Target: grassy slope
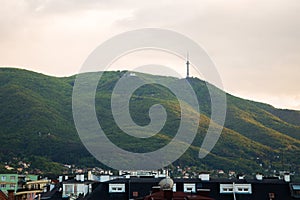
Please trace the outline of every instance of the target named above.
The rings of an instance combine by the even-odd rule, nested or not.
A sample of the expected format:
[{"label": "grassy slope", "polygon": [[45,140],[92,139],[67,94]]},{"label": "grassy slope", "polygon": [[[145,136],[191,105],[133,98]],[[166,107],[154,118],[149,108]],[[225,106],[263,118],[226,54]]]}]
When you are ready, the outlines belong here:
[{"label": "grassy slope", "polygon": [[[23,70],[0,68],[0,104],[1,108],[0,119],[0,159],[4,160],[16,156],[24,157],[37,156],[42,156],[53,161],[86,164],[96,164],[92,158],[86,159],[89,155],[81,144],[74,127],[71,106],[72,87],[75,77],[57,78]],[[246,172],[264,170],[258,165],[262,163],[265,170],[270,164],[272,169],[280,169],[282,159],[278,160],[277,156],[284,152],[284,159],[290,164],[288,168],[299,172],[300,159],[294,155],[299,155],[300,145],[300,118],[299,111],[279,110],[268,105],[242,99],[227,94],[228,106],[227,117],[224,129],[220,139],[210,155],[203,160],[197,158],[199,148],[209,123],[210,109],[210,98],[204,82],[198,79],[189,80],[199,99],[202,116],[197,137],[191,147],[175,164],[186,165],[196,165],[205,169],[233,169]],[[137,124],[144,125],[149,123],[148,110],[153,103],[159,103],[164,105],[168,113],[168,121],[160,134],[147,140],[133,138],[125,134],[114,124],[110,109],[110,94],[122,72],[109,72],[104,75],[98,86],[97,103],[96,107],[100,122],[108,136],[112,141],[125,149],[137,152],[146,152],[166,145],[172,138],[176,132],[178,126],[180,115],[178,102],[166,88],[155,85],[142,87],[135,92],[130,105],[132,117]],[[179,80],[173,78],[159,77],[170,82]]]}]

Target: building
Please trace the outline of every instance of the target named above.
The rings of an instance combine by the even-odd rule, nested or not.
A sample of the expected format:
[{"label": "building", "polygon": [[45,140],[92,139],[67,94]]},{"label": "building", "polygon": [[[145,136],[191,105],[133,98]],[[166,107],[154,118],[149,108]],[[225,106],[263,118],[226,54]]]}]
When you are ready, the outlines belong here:
[{"label": "building", "polygon": [[20,189],[19,187],[17,191],[15,194],[15,199],[17,200],[21,199],[20,200],[26,199],[27,200],[33,200],[37,197],[36,196],[40,195],[45,192],[52,189],[54,187],[47,187],[50,186],[51,181],[46,179],[42,179],[44,180],[28,181],[25,183],[23,185]]},{"label": "building", "polygon": [[23,184],[27,182],[28,181],[34,181],[38,180],[38,176],[36,175],[29,175],[11,174],[0,174],[0,190],[6,194],[8,193],[8,190],[14,190],[14,192],[18,192],[16,191],[20,188],[22,188]]},{"label": "building", "polygon": [[147,200],[162,200],[160,199],[169,200],[175,200],[173,199],[180,200],[192,199],[195,200],[215,200],[209,197],[209,193],[206,192],[207,190],[198,189],[194,192],[192,192],[193,188],[193,186],[189,184],[185,185],[184,190],[187,190],[185,191],[176,191],[176,187],[173,180],[170,178],[164,178],[166,179],[162,179],[159,183],[159,187],[155,186],[152,189],[151,194],[150,194],[143,198],[143,197],[140,199]]},{"label": "building", "polygon": [[92,186],[95,181],[89,180],[85,180],[85,176],[83,174],[81,175],[76,175],[76,177],[74,179],[66,180],[62,182],[62,198],[70,198],[75,199],[80,197],[84,197],[90,193],[92,192]]},{"label": "building", "polygon": [[43,193],[47,192],[49,190],[53,189],[54,185],[51,185],[51,181],[46,179],[40,180],[38,180],[38,176],[36,175],[30,175],[10,174],[0,174],[1,185],[0,192],[0,200],[24,200],[22,199],[30,200],[34,200],[35,198]]},{"label": "building", "polygon": [[[238,176],[237,178],[225,179],[213,179],[207,174],[200,174],[198,178],[186,179],[173,179],[174,183],[172,189],[173,194],[190,195],[195,195],[199,194],[212,199],[233,200],[231,199],[245,200],[254,199],[261,200],[259,199],[275,200],[279,199],[290,200],[300,199],[300,184],[290,182],[289,176],[286,176],[280,179],[279,177],[265,178],[261,175],[257,175],[255,178],[247,179],[243,176]],[[132,177],[128,178],[121,178],[100,183],[95,184],[92,194],[87,195],[85,199],[95,200],[99,198],[105,200],[113,200],[144,199],[153,193],[153,189],[158,186],[162,178],[143,178]],[[163,191],[160,191],[159,196],[165,195]]]}]

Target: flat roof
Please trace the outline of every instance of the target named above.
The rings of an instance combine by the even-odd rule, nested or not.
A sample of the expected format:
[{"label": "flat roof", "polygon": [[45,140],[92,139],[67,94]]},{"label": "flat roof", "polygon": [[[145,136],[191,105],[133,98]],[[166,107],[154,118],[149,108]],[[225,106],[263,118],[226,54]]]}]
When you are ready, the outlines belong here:
[{"label": "flat roof", "polygon": [[[179,178],[175,178],[173,179],[174,183],[234,183],[244,183],[263,184],[267,183],[270,184],[286,184],[288,183],[283,180],[279,179],[266,179],[266,178],[261,180],[251,179],[239,179],[235,178],[231,179],[223,179],[213,178],[209,180],[203,180],[196,178],[189,179]],[[113,183],[128,183],[129,181],[132,183],[153,183],[158,182],[165,178],[138,178],[136,177],[132,178],[132,177],[129,179],[124,178],[114,179],[106,182]]]}]

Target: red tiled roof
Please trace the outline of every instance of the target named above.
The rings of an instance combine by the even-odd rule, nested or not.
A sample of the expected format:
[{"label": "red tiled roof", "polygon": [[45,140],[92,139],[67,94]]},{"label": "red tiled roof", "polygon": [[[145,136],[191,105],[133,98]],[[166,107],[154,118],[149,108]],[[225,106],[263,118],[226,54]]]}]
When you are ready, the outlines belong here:
[{"label": "red tiled roof", "polygon": [[8,200],[8,198],[0,189],[0,200]]}]

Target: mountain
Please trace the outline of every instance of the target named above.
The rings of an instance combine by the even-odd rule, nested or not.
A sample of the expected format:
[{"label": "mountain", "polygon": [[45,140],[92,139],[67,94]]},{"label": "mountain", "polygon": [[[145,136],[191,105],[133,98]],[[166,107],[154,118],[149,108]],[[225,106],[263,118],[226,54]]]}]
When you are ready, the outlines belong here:
[{"label": "mountain", "polygon": [[[82,144],[75,129],[72,112],[72,92],[76,76],[57,78],[25,70],[8,68],[0,68],[0,165],[11,160],[18,159],[32,163],[36,168],[53,171],[59,171],[58,163],[68,163],[83,166],[104,166],[91,156]],[[198,152],[210,122],[211,104],[209,93],[205,82],[196,78],[189,78],[189,82],[193,88],[200,103],[201,118],[197,134],[192,144],[185,154],[172,165],[177,166],[194,166],[200,170],[207,170],[218,169],[249,173],[261,172],[266,174],[272,173],[276,170],[290,170],[299,175],[300,169],[300,140],[300,111],[276,109],[270,105],[243,99],[227,94],[227,114],[225,124],[220,138],[210,154],[204,159],[198,159]],[[166,124],[158,134],[147,139],[135,138],[124,133],[115,123],[111,111],[111,93],[120,77],[126,73],[125,71],[104,72],[97,88],[96,103],[96,110],[99,122],[107,136],[113,143],[126,150],[134,152],[148,152],[164,146],[170,142],[177,131],[180,121],[180,105],[173,93],[168,88],[155,84],[148,84],[137,89],[133,94],[130,100],[130,114],[135,123],[142,126],[150,123],[149,112],[151,105],[159,103],[165,107],[168,116]],[[150,79],[162,79],[168,83],[183,81],[177,78],[148,75],[143,74]],[[224,93],[217,88],[213,87],[217,93]],[[46,163],[52,163],[51,167]],[[142,74],[137,73],[137,77]]]}]

